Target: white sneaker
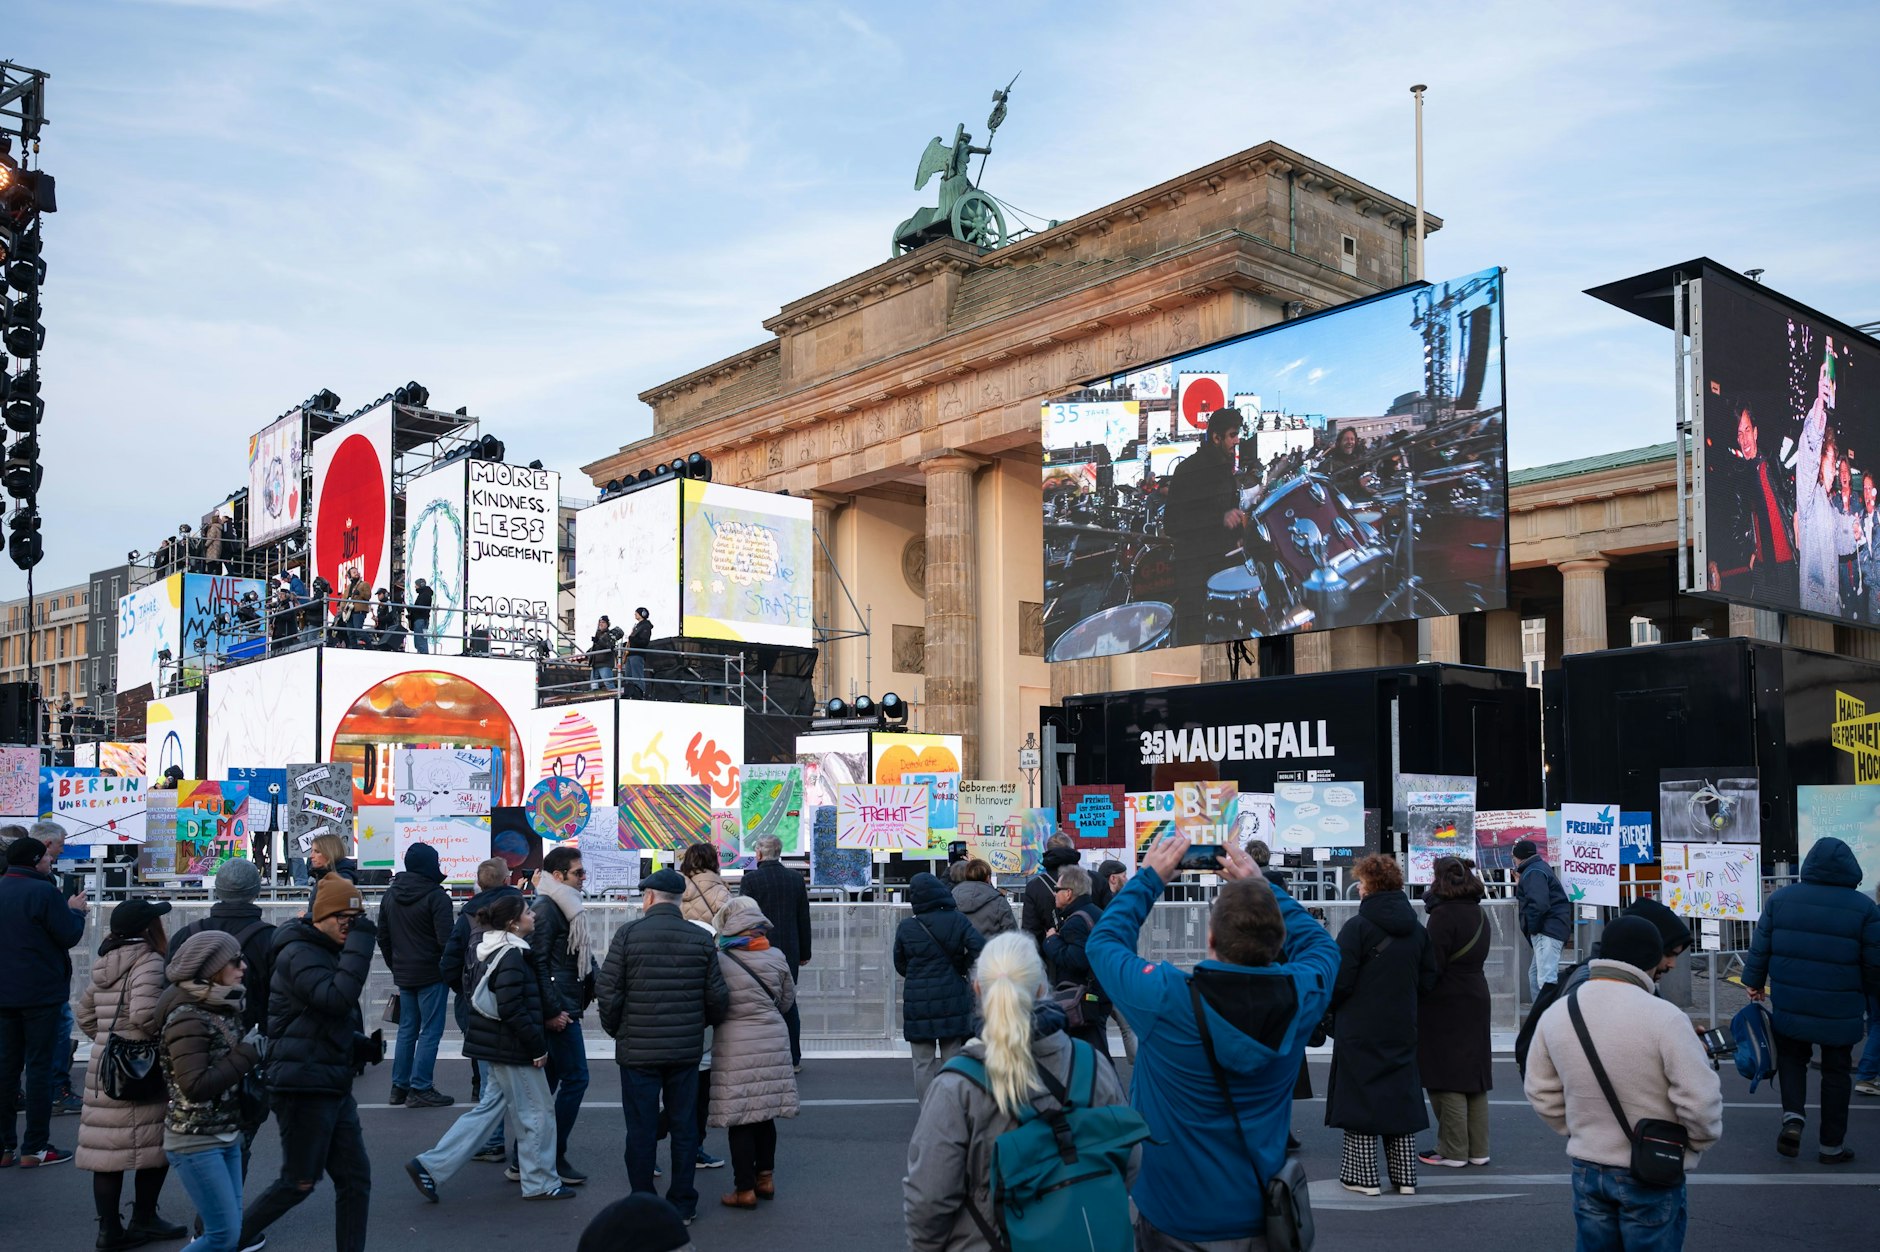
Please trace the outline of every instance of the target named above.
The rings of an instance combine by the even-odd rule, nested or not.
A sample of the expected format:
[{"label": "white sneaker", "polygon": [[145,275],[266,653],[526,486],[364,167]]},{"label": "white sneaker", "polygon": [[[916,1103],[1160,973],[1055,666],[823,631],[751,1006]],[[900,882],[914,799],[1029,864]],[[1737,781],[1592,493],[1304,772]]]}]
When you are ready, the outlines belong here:
[{"label": "white sneaker", "polygon": [[1468,1164],[1472,1166],[1487,1166],[1490,1162],[1490,1157],[1485,1156],[1478,1158],[1472,1157],[1468,1159]]},{"label": "white sneaker", "polygon": [[518,1167],[514,1166],[507,1166],[504,1171],[504,1177],[508,1180],[514,1182],[519,1182],[521,1175]]},{"label": "white sneaker", "polygon": [[1853,1090],[1863,1096],[1880,1096],[1880,1080],[1864,1080],[1854,1084]]},{"label": "white sneaker", "polygon": [[1396,1188],[1396,1194],[1403,1196],[1414,1196],[1416,1193],[1416,1187],[1412,1186],[1404,1187],[1401,1186]]},{"label": "white sneaker", "polygon": [[1340,1185],[1345,1189],[1358,1194],[1374,1197],[1381,1195],[1381,1188],[1374,1186],[1361,1186],[1341,1181]]}]

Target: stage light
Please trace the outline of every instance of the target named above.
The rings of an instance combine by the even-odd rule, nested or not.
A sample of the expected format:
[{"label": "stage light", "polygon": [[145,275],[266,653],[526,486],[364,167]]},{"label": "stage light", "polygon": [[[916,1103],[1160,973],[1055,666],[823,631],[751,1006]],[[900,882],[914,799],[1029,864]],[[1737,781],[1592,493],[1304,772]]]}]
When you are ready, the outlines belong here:
[{"label": "stage light", "polygon": [[853,705],[852,713],[855,718],[870,718],[876,715],[876,705],[872,698],[865,694],[857,697]]},{"label": "stage light", "polygon": [[6,280],[8,285],[18,292],[30,292],[44,282],[46,275],[46,263],[40,255],[40,241],[36,235],[29,234],[13,239],[6,249]]},{"label": "stage light", "polygon": [[43,558],[43,541],[40,533],[41,523],[37,511],[29,507],[14,514],[9,520],[8,555],[16,566],[22,570],[27,570],[37,565]]},{"label": "stage light", "polygon": [[45,340],[45,332],[43,327],[34,322],[26,325],[9,324],[4,335],[5,346],[12,355],[20,357],[35,357],[43,347]]},{"label": "stage light", "polygon": [[686,473],[686,461],[682,458],[675,457],[670,463],[668,467],[675,476],[684,477]]},{"label": "stage light", "polygon": [[311,396],[306,403],[306,407],[313,410],[324,412],[337,412],[341,404],[341,398],[335,393],[329,389],[322,389]]},{"label": "stage light", "polygon": [[454,415],[462,417],[468,417],[467,405],[465,406],[461,406],[456,410],[454,410]]},{"label": "stage light", "polygon": [[17,441],[8,451],[0,477],[8,494],[23,500],[35,496],[43,479],[43,469],[37,464],[38,448],[36,440],[28,434]]},{"label": "stage light", "polygon": [[883,718],[890,724],[905,725],[909,715],[909,708],[907,702],[895,692],[889,692],[882,699],[880,707]]},{"label": "stage light", "polygon": [[643,468],[635,477],[634,481],[641,482],[651,481],[656,476],[651,469]]},{"label": "stage light", "polygon": [[671,475],[673,472],[672,465],[663,463],[653,468],[652,473],[655,478],[663,478]]},{"label": "stage light", "polygon": [[535,459],[528,464],[527,468],[534,470],[540,470],[544,468],[543,462],[539,459]]},{"label": "stage light", "polygon": [[846,701],[836,696],[827,701],[824,707],[824,714],[826,718],[838,720],[847,718],[849,714],[849,707]]},{"label": "stage light", "polygon": [[686,471],[689,477],[701,481],[711,482],[712,474],[711,462],[702,453],[693,452],[686,459]]},{"label": "stage light", "polygon": [[622,481],[618,479],[612,479],[607,482],[603,490],[603,495],[610,495],[618,493],[624,489],[624,485]]},{"label": "stage light", "polygon": [[427,407],[430,395],[429,390],[414,380],[396,389],[392,397],[396,403],[419,407]]},{"label": "stage light", "polygon": [[30,370],[9,378],[0,369],[0,401],[4,401],[4,419],[7,426],[18,432],[32,431],[43,413],[43,401],[39,394],[40,382],[36,372]]}]

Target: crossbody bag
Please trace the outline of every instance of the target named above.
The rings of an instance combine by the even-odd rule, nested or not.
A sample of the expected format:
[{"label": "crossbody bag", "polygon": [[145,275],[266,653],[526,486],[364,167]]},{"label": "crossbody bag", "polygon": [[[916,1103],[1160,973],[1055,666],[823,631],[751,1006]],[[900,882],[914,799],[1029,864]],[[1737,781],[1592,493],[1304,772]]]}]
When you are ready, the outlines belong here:
[{"label": "crossbody bag", "polygon": [[747,962],[737,955],[733,949],[725,948],[720,951],[745,971],[768,997],[780,1016],[784,1016],[785,1012],[780,993],[773,991]]},{"label": "crossbody bag", "polygon": [[1667,1188],[1682,1186],[1685,1181],[1685,1157],[1689,1144],[1689,1130],[1678,1122],[1644,1117],[1635,1123],[1629,1120],[1594,1046],[1578,1003],[1579,986],[1568,995],[1568,1008],[1571,1021],[1589,1063],[1611,1109],[1631,1145],[1630,1170],[1636,1180],[1648,1186]]}]

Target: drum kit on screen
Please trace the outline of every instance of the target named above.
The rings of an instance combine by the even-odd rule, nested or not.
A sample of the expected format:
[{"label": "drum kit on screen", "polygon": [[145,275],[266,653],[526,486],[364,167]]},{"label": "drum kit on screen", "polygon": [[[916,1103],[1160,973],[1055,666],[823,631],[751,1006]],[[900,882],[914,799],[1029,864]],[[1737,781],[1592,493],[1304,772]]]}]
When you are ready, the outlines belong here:
[{"label": "drum kit on screen", "polygon": [[[1177,569],[1194,563],[1164,531],[1167,480],[1148,475],[1128,484],[1102,448],[1086,450],[1096,472],[1053,477],[1053,462],[1074,462],[1076,452],[1048,456],[1044,507],[1047,659],[1052,662],[1207,642],[1223,642],[1320,628],[1451,614],[1491,606],[1489,590],[1505,577],[1505,456],[1498,409],[1388,436],[1340,461],[1321,449],[1281,464],[1270,478],[1257,467],[1236,476],[1246,520],[1238,547],[1184,599]],[[1198,606],[1202,621],[1178,621],[1177,604]]]}]

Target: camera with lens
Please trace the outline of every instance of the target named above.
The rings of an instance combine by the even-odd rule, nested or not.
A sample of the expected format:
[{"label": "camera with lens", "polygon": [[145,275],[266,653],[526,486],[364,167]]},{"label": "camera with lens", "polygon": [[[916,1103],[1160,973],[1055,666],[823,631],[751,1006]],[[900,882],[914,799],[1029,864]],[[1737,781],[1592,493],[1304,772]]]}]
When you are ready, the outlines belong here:
[{"label": "camera with lens", "polygon": [[355,1033],[352,1039],[352,1063],[356,1073],[363,1073],[367,1066],[383,1063],[386,1057],[386,1047],[383,1031],[375,1029],[370,1035]]}]

